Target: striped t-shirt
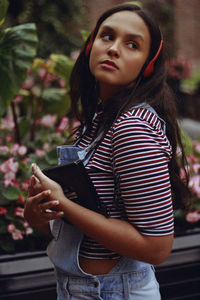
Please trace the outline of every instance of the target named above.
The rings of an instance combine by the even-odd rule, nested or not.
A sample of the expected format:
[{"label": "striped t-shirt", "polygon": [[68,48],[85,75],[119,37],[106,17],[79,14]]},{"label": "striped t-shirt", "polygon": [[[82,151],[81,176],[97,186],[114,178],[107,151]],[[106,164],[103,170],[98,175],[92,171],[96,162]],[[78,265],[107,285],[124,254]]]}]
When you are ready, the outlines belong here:
[{"label": "striped t-shirt", "polygon": [[[168,235],[173,233],[173,212],[170,181],[169,178],[168,163],[171,156],[171,147],[163,129],[163,121],[155,114],[147,108],[140,107],[134,108],[134,107],[118,118],[113,127],[106,135],[86,166],[89,175],[103,204],[107,209],[110,218],[124,219],[130,223],[140,231],[143,235],[158,236]],[[110,259],[119,257],[119,254],[105,248],[89,237],[84,236],[80,249],[80,256],[95,259]],[[121,196],[118,205],[115,204],[114,197],[114,182],[112,158],[114,159],[115,165],[115,171],[119,177]],[[78,145],[85,148],[92,142],[95,129],[98,123],[100,112],[93,122],[93,130],[89,136],[84,135]]]}]

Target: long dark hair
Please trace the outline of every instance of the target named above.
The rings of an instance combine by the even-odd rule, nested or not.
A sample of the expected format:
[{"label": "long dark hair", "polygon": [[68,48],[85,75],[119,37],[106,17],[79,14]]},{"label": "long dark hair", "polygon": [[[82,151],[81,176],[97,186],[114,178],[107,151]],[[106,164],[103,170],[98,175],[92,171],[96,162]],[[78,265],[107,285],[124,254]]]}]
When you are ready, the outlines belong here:
[{"label": "long dark hair", "polygon": [[[177,112],[174,97],[166,81],[166,72],[164,54],[163,49],[160,53],[158,58],[155,63],[154,72],[148,77],[143,77],[143,72],[148,63],[155,55],[159,47],[162,37],[161,32],[158,26],[148,14],[138,6],[130,4],[123,4],[108,10],[99,17],[93,32],[88,38],[76,62],[72,72],[70,81],[71,87],[71,101],[73,111],[81,123],[81,129],[84,125],[90,133],[93,116],[97,109],[99,96],[98,84],[89,69],[89,55],[86,55],[86,50],[91,42],[93,42],[103,21],[113,14],[122,11],[131,11],[137,14],[143,19],[149,30],[151,38],[151,45],[149,55],[137,79],[136,85],[130,88],[126,88],[110,99],[106,103],[103,110],[102,117],[99,129],[107,132],[118,115],[123,111],[128,109],[135,104],[143,102],[149,103],[156,111],[161,118],[165,120],[166,124],[166,134],[172,146],[173,151],[172,158],[169,163],[169,167],[172,190],[176,205],[180,207],[182,204],[187,202],[188,194],[187,182],[181,181],[179,173],[180,167],[184,167],[186,161],[179,128],[177,121]],[[177,161],[177,146],[179,146],[182,152],[182,159],[180,166]],[[80,103],[82,109],[80,113]]]}]

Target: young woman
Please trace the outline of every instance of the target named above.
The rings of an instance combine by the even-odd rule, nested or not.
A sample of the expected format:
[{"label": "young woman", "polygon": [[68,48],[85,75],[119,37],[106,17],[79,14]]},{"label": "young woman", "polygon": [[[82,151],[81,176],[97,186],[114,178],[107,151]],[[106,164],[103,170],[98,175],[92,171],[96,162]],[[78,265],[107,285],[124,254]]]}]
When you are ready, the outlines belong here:
[{"label": "young woman", "polygon": [[[101,134],[103,135],[86,165],[86,169],[102,203],[106,207],[109,217],[80,206],[65,196],[60,186],[44,175],[38,167],[34,165],[25,211],[25,217],[31,225],[48,234],[52,234],[53,238],[48,248],[48,254],[55,266],[58,299],[107,299],[111,300],[134,299],[149,299],[155,300],[160,299],[159,287],[155,277],[153,265],[159,264],[167,258],[171,250],[173,241],[173,209],[172,198],[177,202],[183,201],[186,194],[186,188],[179,178],[179,169],[176,159],[177,142],[181,143],[176,117],[176,111],[173,98],[166,83],[166,76],[163,53],[163,39],[159,28],[147,14],[137,6],[125,4],[109,10],[100,17],[78,58],[71,76],[71,92],[72,106],[81,121],[81,125],[77,145],[82,148],[86,148]],[[82,115],[77,111],[81,101]]]}]

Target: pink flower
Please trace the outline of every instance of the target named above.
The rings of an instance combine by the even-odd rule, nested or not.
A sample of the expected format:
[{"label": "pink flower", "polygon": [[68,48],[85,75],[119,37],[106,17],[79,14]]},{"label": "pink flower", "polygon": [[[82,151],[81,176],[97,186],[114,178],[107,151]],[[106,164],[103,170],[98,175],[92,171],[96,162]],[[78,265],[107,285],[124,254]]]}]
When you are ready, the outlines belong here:
[{"label": "pink flower", "polygon": [[192,168],[195,174],[198,174],[200,170],[200,163],[196,163],[192,165]]},{"label": "pink flower", "polygon": [[22,204],[26,203],[25,202],[25,199],[21,194],[18,199],[18,201]]},{"label": "pink flower", "polygon": [[29,183],[27,182],[23,182],[21,185],[22,190],[23,190],[27,191],[29,186]]},{"label": "pink flower", "polygon": [[19,229],[15,229],[15,230],[12,234],[13,241],[14,240],[23,240],[23,232],[20,230]]},{"label": "pink flower", "polygon": [[199,221],[200,219],[200,210],[196,210],[198,211],[191,212],[186,215],[186,218],[187,222],[191,223],[195,223]]},{"label": "pink flower", "polygon": [[4,207],[0,206],[0,215],[6,215],[7,213],[7,209]]},{"label": "pink flower", "polygon": [[59,125],[57,129],[59,131],[63,131],[68,129],[69,127],[69,118],[67,117],[63,117],[61,120]]},{"label": "pink flower", "polygon": [[47,74],[44,81],[44,87],[47,88],[51,85],[51,83],[57,79],[57,75],[51,73],[47,73]]},{"label": "pink flower", "polygon": [[28,222],[26,221],[24,222],[25,234],[28,235],[29,235],[33,233],[33,229],[30,227]]},{"label": "pink flower", "polygon": [[65,88],[66,87],[66,83],[64,79],[62,78],[60,79],[59,79],[58,83],[61,88]]},{"label": "pink flower", "polygon": [[24,81],[22,85],[22,89],[30,89],[34,84],[34,79],[30,77],[28,78]]},{"label": "pink flower", "polygon": [[10,143],[11,142],[13,141],[13,136],[9,135],[7,135],[6,138],[6,142]]},{"label": "pink flower", "polygon": [[193,145],[195,150],[199,153],[200,153],[200,143],[197,141],[193,141]]},{"label": "pink flower", "polygon": [[16,207],[14,212],[14,216],[18,216],[19,217],[24,218],[24,208],[22,208],[18,206],[19,207]]},{"label": "pink flower", "polygon": [[35,151],[36,155],[41,158],[45,156],[46,154],[47,153],[43,150],[36,148]]},{"label": "pink flower", "polygon": [[14,184],[13,179],[8,177],[9,178],[5,178],[4,181],[4,186],[6,187],[15,185]]},{"label": "pink flower", "polygon": [[16,228],[14,224],[9,224],[7,228],[8,232],[12,235],[13,240],[22,240],[23,238],[23,232],[20,230]]},{"label": "pink flower", "polygon": [[25,155],[27,151],[27,147],[22,145],[21,145],[18,150],[18,154],[21,156],[24,156]]},{"label": "pink flower", "polygon": [[44,143],[43,148],[44,151],[46,152],[50,151],[50,145],[48,143]]},{"label": "pink flower", "polygon": [[17,95],[16,97],[12,99],[12,102],[16,104],[20,103],[21,101],[22,103],[23,97],[22,95]]},{"label": "pink flower", "polygon": [[13,144],[10,150],[11,154],[15,156],[18,154],[19,146],[20,148],[19,144]]},{"label": "pink flower", "polygon": [[168,70],[169,77],[176,79],[180,79],[178,80],[184,79],[189,77],[192,69],[192,63],[182,56],[177,57],[179,58],[172,58],[168,61],[166,62],[166,66]]},{"label": "pink flower", "polygon": [[33,229],[31,227],[27,227],[29,228],[26,228],[25,233],[27,235],[29,235],[33,233]]},{"label": "pink flower", "polygon": [[45,68],[40,68],[38,72],[38,75],[41,80],[43,80],[46,75],[47,72]]},{"label": "pink flower", "polygon": [[1,166],[0,164],[0,171],[4,173],[17,173],[19,164],[17,163],[19,162],[14,162],[14,158],[13,157],[5,161],[4,162]]},{"label": "pink flower", "polygon": [[186,173],[189,174],[190,173],[190,169],[189,166],[185,166],[185,171],[182,167],[180,170],[180,176],[182,180],[186,179]]},{"label": "pink flower", "polygon": [[189,181],[189,186],[194,194],[199,198],[200,198],[200,176],[192,176]]},{"label": "pink flower", "polygon": [[6,146],[0,146],[0,154],[3,155],[7,155],[9,152],[9,148]]},{"label": "pink flower", "polygon": [[7,229],[9,233],[13,233],[14,232],[16,228],[14,224],[9,224],[7,227]]},{"label": "pink flower", "polygon": [[193,155],[195,154],[191,154],[187,156],[187,161],[192,164],[196,162],[197,162],[198,159],[197,156]]},{"label": "pink flower", "polygon": [[4,118],[4,120],[3,118],[0,126],[0,129],[5,129],[11,131],[14,129],[14,121],[12,120],[7,117]]},{"label": "pink flower", "polygon": [[48,115],[43,116],[39,122],[39,124],[47,128],[52,127],[54,126],[57,120],[57,115],[52,115],[48,114]]}]

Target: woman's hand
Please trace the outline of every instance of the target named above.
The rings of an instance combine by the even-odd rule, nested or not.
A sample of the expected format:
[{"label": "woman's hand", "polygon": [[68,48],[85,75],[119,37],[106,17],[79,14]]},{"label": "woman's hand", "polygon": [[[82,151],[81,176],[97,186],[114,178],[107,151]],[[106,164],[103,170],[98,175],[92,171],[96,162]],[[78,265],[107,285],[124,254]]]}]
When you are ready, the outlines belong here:
[{"label": "woman's hand", "polygon": [[[37,228],[41,231],[48,234],[50,233],[49,226],[49,220],[56,219],[64,216],[63,212],[58,209],[59,203],[58,199],[53,198],[52,192],[47,187],[45,190],[45,179],[42,185],[36,176],[32,176],[30,180],[28,195],[25,205],[24,214],[25,219],[29,222],[30,225]],[[57,190],[62,190],[60,186],[55,183],[55,186],[59,189]],[[44,175],[47,179],[49,178]]]},{"label": "woman's hand", "polygon": [[32,172],[37,182],[38,183],[34,186],[39,190],[40,189],[41,191],[50,190],[51,192],[49,195],[49,199],[54,200],[58,200],[58,201],[64,197],[65,197],[62,189],[60,185],[56,182],[52,180],[44,174],[41,170],[36,164],[32,164]]}]

